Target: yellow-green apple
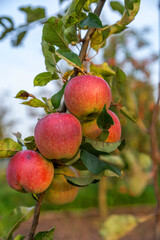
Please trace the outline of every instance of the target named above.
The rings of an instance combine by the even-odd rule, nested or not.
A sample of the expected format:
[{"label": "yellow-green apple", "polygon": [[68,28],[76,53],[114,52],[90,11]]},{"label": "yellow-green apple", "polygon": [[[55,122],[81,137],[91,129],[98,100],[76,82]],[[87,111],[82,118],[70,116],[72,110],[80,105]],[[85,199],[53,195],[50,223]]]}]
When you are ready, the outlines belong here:
[{"label": "yellow-green apple", "polygon": [[[108,113],[112,118],[114,122],[114,125],[110,125],[112,126],[108,129],[109,133],[108,138],[104,141],[109,142],[115,142],[120,140],[121,136],[121,125],[119,120],[116,114],[110,110],[107,110]],[[96,120],[85,122],[84,122],[80,125],[82,125],[82,129],[83,135],[90,138],[95,139],[99,136],[102,131],[98,126],[97,123],[97,119],[94,119]]]},{"label": "yellow-green apple", "polygon": [[111,103],[111,91],[109,86],[106,81],[99,77],[90,75],[80,75],[82,76],[77,76],[71,79],[67,84],[64,93],[64,99],[66,106],[70,113],[74,114],[77,118],[82,119],[93,119],[97,117],[98,115],[102,110],[105,104],[106,104],[106,109],[108,109]]},{"label": "yellow-green apple", "polygon": [[43,192],[48,188],[52,181],[54,174],[54,168],[52,162],[47,160],[38,153],[34,151],[30,150],[24,150],[17,152],[10,160],[7,169],[7,174],[6,172],[7,180],[9,186],[17,191],[22,192],[26,192],[33,193],[37,194]]},{"label": "yellow-green apple", "polygon": [[81,125],[79,121],[74,115],[67,113],[52,113],[40,119],[36,125],[34,134],[35,136],[35,141],[38,148],[41,154],[48,159],[64,159],[62,158],[68,159],[72,158],[76,153],[77,152],[82,140],[82,132]]},{"label": "yellow-green apple", "polygon": [[45,201],[50,204],[53,204],[60,205],[72,202],[74,200],[78,193],[79,188],[68,183],[64,175],[74,177],[78,177],[79,175],[76,169],[71,166],[64,166],[55,169],[55,174],[51,184],[47,190],[45,191],[44,200]]}]

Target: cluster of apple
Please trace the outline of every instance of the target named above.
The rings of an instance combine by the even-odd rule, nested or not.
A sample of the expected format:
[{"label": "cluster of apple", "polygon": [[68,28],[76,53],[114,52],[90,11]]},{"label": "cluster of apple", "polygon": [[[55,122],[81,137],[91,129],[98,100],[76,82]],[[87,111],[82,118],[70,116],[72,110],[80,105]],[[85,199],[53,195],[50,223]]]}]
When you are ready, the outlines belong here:
[{"label": "cluster of apple", "polygon": [[72,185],[68,183],[64,176],[78,177],[79,175],[78,171],[71,166],[64,165],[60,164],[55,167],[55,163],[61,162],[61,159],[70,159],[74,157],[78,151],[82,141],[82,137],[85,136],[96,140],[102,131],[97,124],[97,119],[105,104],[108,113],[110,114],[115,124],[111,126],[109,130],[109,135],[105,142],[115,142],[121,139],[121,126],[118,118],[112,111],[108,110],[111,103],[111,91],[109,86],[106,81],[98,77],[89,75],[73,77],[67,84],[64,94],[64,101],[69,113],[51,113],[40,119],[35,127],[34,135],[36,144],[38,151],[28,150],[22,150],[15,154],[10,160],[7,170],[7,181],[11,188],[21,192],[27,192],[37,194],[44,192],[44,200],[49,203],[56,204],[62,204],[70,202],[75,198],[78,192],[78,187]]}]

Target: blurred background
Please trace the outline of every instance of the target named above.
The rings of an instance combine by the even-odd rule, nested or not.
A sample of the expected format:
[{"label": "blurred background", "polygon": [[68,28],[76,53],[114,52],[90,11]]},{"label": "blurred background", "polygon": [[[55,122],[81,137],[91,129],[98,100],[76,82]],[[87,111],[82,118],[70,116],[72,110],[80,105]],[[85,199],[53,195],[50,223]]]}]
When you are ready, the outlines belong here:
[{"label": "blurred background", "polygon": [[[0,17],[9,17],[12,21],[15,30],[4,34],[4,28],[2,22],[0,26],[0,87],[1,91],[0,98],[0,139],[6,137],[10,137],[14,139],[13,133],[20,132],[24,138],[33,134],[34,127],[37,121],[38,117],[45,113],[39,109],[33,110],[26,106],[20,104],[19,100],[13,97],[21,90],[25,90],[37,96],[43,96],[50,97],[59,89],[59,84],[51,82],[46,86],[42,88],[33,86],[33,80],[36,75],[45,71],[45,66],[44,59],[41,48],[41,40],[43,23],[48,17],[63,14],[70,1],[50,0],[43,1],[39,0],[30,1],[14,0],[0,0]],[[112,36],[105,46],[94,60],[98,63],[107,61],[111,67],[115,65],[123,69],[127,76],[128,82],[125,91],[122,88],[123,100],[123,104],[127,106],[131,113],[138,114],[147,127],[149,127],[155,99],[157,95],[159,75],[158,59],[159,51],[159,27],[158,0],[141,0],[141,5],[140,10],[136,18],[123,33]],[[150,156],[150,144],[148,136],[136,125],[131,121],[119,115],[122,125],[122,132],[127,144],[126,150],[119,156],[115,156],[113,159],[118,166],[125,168],[126,172],[123,179],[113,178],[105,179],[105,198],[106,206],[101,209],[100,204],[100,188],[98,184],[93,184],[85,188],[81,188],[78,196],[73,203],[62,206],[49,206],[44,204],[42,210],[78,210],[94,208],[100,209],[101,213],[108,208],[126,206],[149,206],[154,207],[156,202],[152,183],[151,174],[152,164]],[[9,188],[6,183],[5,176],[6,161],[1,160],[0,165],[0,217],[19,205],[32,206],[36,201],[28,194],[24,195]],[[39,21],[35,21],[26,27],[26,12],[21,8],[30,6],[35,8],[40,7],[45,9],[45,17]],[[104,24],[111,24],[117,21],[121,18],[121,14],[117,11],[113,11],[110,5],[110,1],[107,1],[101,15],[101,19]],[[61,72],[65,72],[67,68],[60,63]],[[115,89],[114,96],[119,98]],[[133,94],[129,94],[130,89],[132,89]],[[7,22],[8,27],[12,22]]]}]

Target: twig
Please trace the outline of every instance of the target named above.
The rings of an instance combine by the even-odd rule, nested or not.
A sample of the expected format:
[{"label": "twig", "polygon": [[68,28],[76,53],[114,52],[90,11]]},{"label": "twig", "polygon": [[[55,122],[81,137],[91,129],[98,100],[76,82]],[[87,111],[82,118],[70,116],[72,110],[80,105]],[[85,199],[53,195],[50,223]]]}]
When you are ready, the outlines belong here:
[{"label": "twig", "polygon": [[34,238],[35,232],[38,224],[40,212],[42,201],[44,194],[44,192],[39,195],[38,200],[35,207],[34,215],[31,228],[29,234],[28,240],[33,240]]}]

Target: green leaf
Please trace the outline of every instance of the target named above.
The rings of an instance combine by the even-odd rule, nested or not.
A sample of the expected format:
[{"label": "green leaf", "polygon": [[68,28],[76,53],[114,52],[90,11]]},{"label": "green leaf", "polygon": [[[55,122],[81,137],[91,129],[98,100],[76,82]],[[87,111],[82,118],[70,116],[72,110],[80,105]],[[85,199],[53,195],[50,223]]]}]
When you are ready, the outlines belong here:
[{"label": "green leaf", "polygon": [[60,49],[64,49],[68,48],[68,42],[65,37],[64,32],[65,29],[63,23],[61,19],[54,17],[52,17],[48,19],[48,21],[44,24],[43,31],[43,39],[47,42],[60,48]]},{"label": "green leaf", "polygon": [[114,122],[111,116],[107,113],[106,106],[105,104],[102,110],[97,119],[97,124],[100,129],[108,130],[111,126],[112,125],[114,125]]},{"label": "green leaf", "polygon": [[24,12],[27,14],[27,22],[30,23],[38,20],[42,18],[45,18],[45,9],[43,8],[37,7],[39,8],[33,8],[30,6],[26,7],[21,7],[18,9]]},{"label": "green leaf", "polygon": [[117,11],[122,15],[124,11],[124,7],[120,2],[116,1],[112,1],[111,0],[110,5],[112,9],[112,10]]},{"label": "green leaf", "polygon": [[[45,63],[47,71],[53,73],[57,70],[56,67],[58,61],[59,61],[58,57],[54,54],[55,50],[54,48],[54,51],[50,51],[51,46],[44,40],[42,40],[42,48],[43,54],[45,58]],[[52,46],[53,48],[55,47],[53,46]]]},{"label": "green leaf", "polygon": [[15,97],[15,98],[24,99],[25,100],[26,98],[27,100],[30,95],[27,91],[23,90],[19,91]]},{"label": "green leaf", "polygon": [[120,146],[121,142],[121,141],[116,142],[112,143],[110,143],[94,140],[89,138],[85,138],[85,142],[91,144],[93,148],[97,150],[97,151],[106,152],[104,153],[109,153],[114,151]]},{"label": "green leaf", "polygon": [[129,214],[124,214],[120,215],[113,215],[109,216],[105,222],[103,224],[100,231],[100,235],[102,236],[104,240],[117,240],[125,236],[130,232],[141,222],[139,218],[133,215]]},{"label": "green leaf", "polygon": [[63,15],[62,21],[64,22],[65,26],[65,28],[67,28],[77,24],[86,17],[86,14],[83,12],[82,11],[85,4],[87,0],[73,0],[69,8],[68,9],[68,10],[64,17]]},{"label": "green leaf", "polygon": [[5,240],[9,240],[11,237],[13,232],[18,228],[20,224],[28,219],[32,216],[34,209],[34,207],[26,208],[28,207],[17,207],[11,212],[7,215],[2,218],[0,222],[0,236]]},{"label": "green leaf", "polygon": [[97,3],[99,1],[97,0],[87,0],[87,2],[85,4],[83,8],[84,8],[84,10],[88,12],[89,11],[91,11],[90,5],[93,3]]},{"label": "green leaf", "polygon": [[126,142],[124,138],[121,142],[120,146],[118,148],[119,151],[121,151],[125,148]]},{"label": "green leaf", "polygon": [[121,155],[101,155],[100,154],[99,159],[105,162],[113,165],[118,167],[119,168],[124,168],[125,164],[125,163]]},{"label": "green leaf", "polygon": [[26,236],[18,235],[13,239],[16,240],[23,240],[25,237]]},{"label": "green leaf", "polygon": [[40,232],[35,235],[34,240],[53,240],[54,230],[55,232],[55,227],[54,227],[48,231],[46,231]]},{"label": "green leaf", "polygon": [[32,150],[36,150],[37,149],[35,141],[34,136],[28,136],[30,137],[26,137],[24,140],[24,145],[28,148],[26,149]]},{"label": "green leaf", "polygon": [[[100,46],[103,41],[103,38],[102,31],[97,30],[95,31],[94,32],[91,37],[91,46],[95,51],[99,51],[98,50]],[[98,66],[97,69],[94,70],[99,71]],[[92,62],[90,66],[92,65],[95,66],[97,65],[93,65]]]},{"label": "green leaf", "polygon": [[67,181],[71,184],[78,187],[85,187],[92,183],[95,183],[99,181],[103,175],[102,173],[98,175],[96,175],[92,173],[87,170],[88,171],[81,171],[80,173],[80,177],[72,177],[64,175]]},{"label": "green leaf", "polygon": [[58,50],[57,52],[56,50],[56,55],[60,58],[65,60],[65,62],[66,60],[68,64],[74,67],[79,67],[81,66],[81,62],[78,55],[72,52],[64,50]]},{"label": "green leaf", "polygon": [[108,137],[109,135],[109,131],[105,129],[103,129],[99,136],[96,138],[97,140],[105,142],[105,141]]},{"label": "green leaf", "polygon": [[22,41],[26,35],[27,31],[23,31],[17,34],[19,35],[15,36],[17,37],[12,40],[12,45],[15,46],[19,46],[22,42]]},{"label": "green leaf", "polygon": [[3,29],[1,32],[0,36],[0,40],[4,38],[8,32],[10,32],[14,30],[14,26],[13,21],[11,18],[4,16],[5,17],[0,17],[0,23],[1,29]]},{"label": "green leaf", "polygon": [[115,71],[113,71],[111,67],[108,67],[110,66],[106,63],[108,62],[104,62],[104,63],[97,65],[91,63],[90,66],[90,72],[97,73],[95,74],[101,75],[105,77],[113,75],[115,75]]},{"label": "green leaf", "polygon": [[51,98],[51,102],[53,106],[55,109],[59,108],[61,101],[61,100],[63,96],[66,85],[65,83],[62,88],[58,93],[54,94]]},{"label": "green leaf", "polygon": [[68,42],[72,44],[73,45],[75,45],[78,41],[77,30],[75,25],[70,27],[68,27],[67,30],[66,28],[64,33],[66,38],[67,38]]},{"label": "green leaf", "polygon": [[56,74],[53,75],[52,73],[48,72],[44,72],[39,74],[34,78],[34,86],[44,86],[46,85],[51,81],[55,79],[58,79],[59,76]]},{"label": "green leaf", "polygon": [[96,28],[102,28],[102,23],[98,16],[97,15],[93,13],[89,13],[87,17],[80,22],[79,25],[81,28],[89,27]]},{"label": "green leaf", "polygon": [[133,21],[139,10],[140,6],[140,0],[125,0],[125,10],[121,19],[114,24],[106,27],[102,30],[106,30],[108,31],[108,35],[107,33],[106,38],[113,34],[121,32],[125,29],[127,25]]},{"label": "green leaf", "polygon": [[47,108],[47,105],[45,103],[38,99],[34,98],[28,101],[20,103],[31,107],[38,107]]},{"label": "green leaf", "polygon": [[98,159],[98,157],[85,150],[81,150],[81,152],[80,157],[84,164],[90,172],[97,175],[99,174],[108,168],[108,164],[105,163]]},{"label": "green leaf", "polygon": [[6,139],[0,140],[0,158],[7,158],[12,156],[19,151],[23,150],[22,149],[22,146],[18,143],[9,138],[4,138]]}]

